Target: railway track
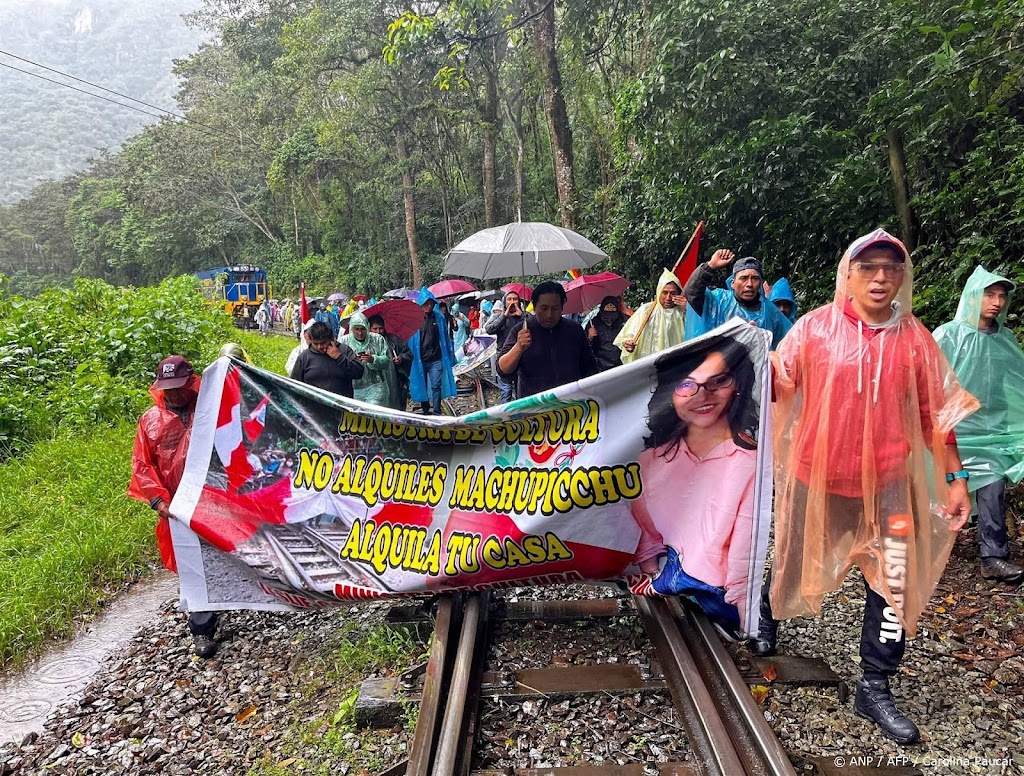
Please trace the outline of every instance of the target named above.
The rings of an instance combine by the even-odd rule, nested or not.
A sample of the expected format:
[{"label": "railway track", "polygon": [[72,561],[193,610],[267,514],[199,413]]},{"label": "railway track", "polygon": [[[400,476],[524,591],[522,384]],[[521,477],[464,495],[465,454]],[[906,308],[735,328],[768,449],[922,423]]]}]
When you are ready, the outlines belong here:
[{"label": "railway track", "polygon": [[[759,708],[743,676],[707,618],[674,600],[630,597],[502,604],[491,600],[489,593],[445,594],[438,601],[427,663],[394,680],[361,691],[360,703],[367,709],[375,704],[361,696],[406,692],[421,703],[408,759],[380,776],[782,776],[797,773]],[[619,697],[667,690],[689,748],[674,760],[647,756],[621,766],[605,756],[573,767],[524,769],[478,767],[479,735],[486,724],[484,705],[502,700],[519,704],[530,697],[547,702],[587,694]],[[655,658],[650,661],[563,665],[511,670],[486,671],[494,629],[506,628],[515,639],[521,637],[528,623],[579,622],[635,617],[650,640]],[[594,720],[594,738],[600,740],[602,720]]]}]

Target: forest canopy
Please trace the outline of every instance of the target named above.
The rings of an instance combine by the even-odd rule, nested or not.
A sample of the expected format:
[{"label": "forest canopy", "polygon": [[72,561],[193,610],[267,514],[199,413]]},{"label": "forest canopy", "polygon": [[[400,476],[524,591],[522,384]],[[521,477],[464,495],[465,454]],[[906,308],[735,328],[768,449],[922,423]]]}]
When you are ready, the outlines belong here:
[{"label": "forest canopy", "polygon": [[646,297],[661,266],[671,265],[698,220],[708,221],[707,243],[764,259],[769,278],[790,275],[802,307],[831,298],[838,255],[853,238],[880,225],[897,233],[915,249],[917,308],[932,325],[951,315],[964,280],[978,262],[1024,281],[1018,248],[1024,241],[1024,6],[1004,0],[856,0],[671,0],[462,0],[416,3],[415,11],[381,0],[207,0],[189,21],[215,41],[177,65],[180,109],[192,122],[167,119],[149,127],[81,174],[41,185],[26,199],[0,212],[0,271],[25,293],[85,275],[123,284],[149,284],[171,275],[238,261],[265,266],[285,296],[304,279],[318,290],[375,291],[437,279],[445,251],[475,230],[521,218],[571,225],[610,252],[609,267],[634,279],[633,294]]}]

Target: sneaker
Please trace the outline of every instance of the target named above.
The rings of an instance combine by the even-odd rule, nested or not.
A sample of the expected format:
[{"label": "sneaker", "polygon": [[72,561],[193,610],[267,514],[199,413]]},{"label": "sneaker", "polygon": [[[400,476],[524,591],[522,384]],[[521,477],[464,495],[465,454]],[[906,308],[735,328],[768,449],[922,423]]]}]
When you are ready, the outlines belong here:
[{"label": "sneaker", "polygon": [[203,635],[196,635],[193,637],[194,643],[194,654],[200,658],[207,659],[213,657],[217,650],[217,642],[211,637]]},{"label": "sneaker", "polygon": [[981,561],[981,574],[983,578],[996,580],[1013,585],[1019,584],[1024,578],[1024,569],[1010,562],[1003,558],[983,558]]},{"label": "sneaker", "polygon": [[857,715],[877,724],[885,736],[905,745],[918,743],[920,739],[920,732],[916,725],[897,708],[887,680],[869,680],[862,678],[857,681],[856,689],[855,710]]},{"label": "sneaker", "polygon": [[748,647],[751,653],[759,657],[767,657],[775,655],[777,651],[778,629],[779,622],[772,617],[770,607],[762,599],[760,614],[758,636],[749,642]]}]

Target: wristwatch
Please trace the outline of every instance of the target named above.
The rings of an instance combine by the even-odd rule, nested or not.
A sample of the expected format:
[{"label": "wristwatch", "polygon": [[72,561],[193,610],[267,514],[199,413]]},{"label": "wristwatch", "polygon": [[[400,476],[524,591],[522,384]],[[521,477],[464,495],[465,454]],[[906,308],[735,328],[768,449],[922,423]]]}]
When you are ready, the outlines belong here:
[{"label": "wristwatch", "polygon": [[965,470],[961,469],[961,470],[951,473],[946,473],[946,480],[949,485],[958,479],[969,480],[969,473]]}]

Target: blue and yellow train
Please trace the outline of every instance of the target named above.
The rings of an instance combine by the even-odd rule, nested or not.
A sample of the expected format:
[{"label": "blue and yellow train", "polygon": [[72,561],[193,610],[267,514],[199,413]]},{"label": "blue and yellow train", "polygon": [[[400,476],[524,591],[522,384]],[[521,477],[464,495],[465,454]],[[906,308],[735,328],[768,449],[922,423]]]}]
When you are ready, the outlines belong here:
[{"label": "blue and yellow train", "polygon": [[257,310],[264,300],[272,299],[272,290],[267,281],[267,272],[254,265],[234,265],[213,268],[195,272],[202,285],[202,292],[208,302],[220,306],[235,319],[236,324],[248,329],[251,325]]}]

